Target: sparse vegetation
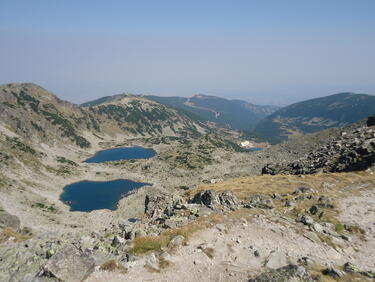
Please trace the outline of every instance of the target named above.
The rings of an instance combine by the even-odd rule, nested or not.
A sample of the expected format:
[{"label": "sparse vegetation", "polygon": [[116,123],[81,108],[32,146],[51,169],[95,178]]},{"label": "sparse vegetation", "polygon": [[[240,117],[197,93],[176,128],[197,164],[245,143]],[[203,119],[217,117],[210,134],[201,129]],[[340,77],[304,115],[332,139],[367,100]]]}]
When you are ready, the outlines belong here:
[{"label": "sparse vegetation", "polygon": [[91,146],[90,142],[88,141],[83,137],[78,135],[75,130],[71,122],[63,117],[62,115],[55,113],[50,112],[46,110],[42,110],[41,112],[45,117],[48,121],[49,121],[54,125],[58,125],[62,131],[62,136],[65,137],[70,137],[79,147],[83,148],[87,148]]},{"label": "sparse vegetation", "polygon": [[73,166],[77,166],[79,165],[75,162],[65,158],[66,157],[57,156],[57,162],[62,163],[63,163]]},{"label": "sparse vegetation", "polygon": [[112,259],[110,260],[105,262],[101,265],[99,269],[103,271],[114,272],[118,272],[122,274],[128,273],[127,272],[127,268],[117,262],[116,260]]},{"label": "sparse vegetation", "polygon": [[33,148],[26,144],[21,142],[18,138],[14,137],[6,137],[6,140],[11,144],[11,148],[14,149],[18,149],[16,150],[22,151],[26,153],[28,153],[32,155],[37,155],[37,151],[33,149]]},{"label": "sparse vegetation", "polygon": [[47,212],[56,213],[58,212],[56,211],[58,211],[54,205],[55,204],[49,205],[44,204],[39,202],[38,202],[36,203],[31,205],[32,209],[33,208],[35,207]]},{"label": "sparse vegetation", "polygon": [[19,233],[17,232],[13,229],[9,227],[5,227],[0,233],[0,244],[5,242],[9,240],[11,240],[15,242],[21,242],[30,239],[31,237],[30,235],[26,234]]}]

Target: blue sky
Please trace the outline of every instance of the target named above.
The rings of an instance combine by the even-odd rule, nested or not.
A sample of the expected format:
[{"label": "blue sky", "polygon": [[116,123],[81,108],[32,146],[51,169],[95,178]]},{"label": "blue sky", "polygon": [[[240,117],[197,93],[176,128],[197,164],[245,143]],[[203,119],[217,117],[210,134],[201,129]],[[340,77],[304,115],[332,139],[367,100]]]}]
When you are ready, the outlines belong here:
[{"label": "blue sky", "polygon": [[287,0],[229,1],[191,0],[187,1],[139,0],[135,1],[59,0],[0,0],[0,83],[27,81],[39,84],[63,98],[78,103],[99,97],[124,92],[185,96],[202,93],[232,98],[239,98],[262,104],[285,104],[344,91],[375,94],[375,0],[313,0]]}]

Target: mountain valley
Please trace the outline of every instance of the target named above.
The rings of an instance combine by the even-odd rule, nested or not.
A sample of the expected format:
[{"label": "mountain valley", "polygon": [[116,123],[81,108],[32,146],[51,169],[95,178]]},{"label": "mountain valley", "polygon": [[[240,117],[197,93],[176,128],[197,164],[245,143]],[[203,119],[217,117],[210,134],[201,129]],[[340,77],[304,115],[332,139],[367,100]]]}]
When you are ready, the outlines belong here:
[{"label": "mountain valley", "polygon": [[[239,145],[244,136],[234,129],[242,129],[243,116],[232,124],[226,118],[216,123],[214,116],[208,117],[211,108],[225,116],[226,112],[203,102],[214,99],[200,96],[171,104],[173,99],[163,102],[154,97],[127,94],[111,96],[78,106],[62,100],[35,84],[2,84],[0,93],[0,281],[119,281],[129,280],[190,281],[194,277],[201,281],[269,281],[256,277],[272,270],[305,281],[313,279],[374,279],[374,229],[371,215],[374,211],[375,133],[373,118],[360,120],[375,113],[372,106],[352,118],[345,116],[319,126],[323,131],[310,130],[277,145],[265,146],[262,151],[250,152]],[[59,198],[65,186],[82,180],[108,181],[122,179],[151,184],[132,191],[123,197],[114,211],[103,209],[86,212],[73,212]],[[148,159],[119,160],[100,163],[83,162],[100,150],[139,146],[154,149],[157,155]],[[271,119],[284,109],[253,107],[256,118],[248,113],[247,122],[252,127],[251,120]],[[295,128],[309,121],[303,119],[302,123],[292,121]],[[251,106],[231,100],[245,108]],[[327,128],[344,124],[345,128]],[[297,245],[308,246],[302,251]],[[335,171],[331,167],[343,167]]]}]

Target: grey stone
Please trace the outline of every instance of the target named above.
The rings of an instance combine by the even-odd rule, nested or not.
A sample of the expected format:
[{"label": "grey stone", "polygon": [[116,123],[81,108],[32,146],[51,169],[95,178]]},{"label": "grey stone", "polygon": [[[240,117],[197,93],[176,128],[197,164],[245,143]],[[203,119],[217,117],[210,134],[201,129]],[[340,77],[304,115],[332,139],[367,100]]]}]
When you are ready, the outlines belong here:
[{"label": "grey stone", "polygon": [[171,248],[180,246],[184,243],[185,239],[185,237],[181,235],[176,235],[178,236],[173,237],[169,243],[168,242],[168,247]]},{"label": "grey stone", "polygon": [[261,274],[255,278],[249,280],[249,282],[276,282],[297,281],[312,282],[313,280],[307,272],[305,268],[301,266],[291,264],[280,268],[267,271]]},{"label": "grey stone", "polygon": [[305,225],[310,226],[314,224],[314,220],[309,216],[305,215],[301,215],[297,220],[299,222],[303,223]]},{"label": "grey stone", "polygon": [[271,199],[266,196],[258,194],[257,194],[250,197],[249,202],[250,206],[257,208],[266,209],[272,209],[273,207],[273,203],[272,199]]},{"label": "grey stone", "polygon": [[333,277],[331,278],[337,278],[335,279],[343,277],[346,274],[342,271],[338,270],[334,268],[327,268],[322,271],[322,273],[325,275]]},{"label": "grey stone", "polygon": [[112,245],[113,247],[117,247],[125,243],[125,239],[117,235],[115,235],[112,241]]},{"label": "grey stone", "polygon": [[208,191],[203,191],[199,192],[193,197],[192,202],[192,203],[201,204],[208,206],[211,206],[220,205],[221,202],[220,201],[219,197],[215,191],[211,190],[206,190]]},{"label": "grey stone", "polygon": [[89,274],[93,272],[95,265],[94,259],[90,255],[83,253],[75,247],[71,245],[65,247],[52,256],[44,266],[42,275],[52,277],[59,279],[63,281],[75,282],[79,282],[87,278]]}]

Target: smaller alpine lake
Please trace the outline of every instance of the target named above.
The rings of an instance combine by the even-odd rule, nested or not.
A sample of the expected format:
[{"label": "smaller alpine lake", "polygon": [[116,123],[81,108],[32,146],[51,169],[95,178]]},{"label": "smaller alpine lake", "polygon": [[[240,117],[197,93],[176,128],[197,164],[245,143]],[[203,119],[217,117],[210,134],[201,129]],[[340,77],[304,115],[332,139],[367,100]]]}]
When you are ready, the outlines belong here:
[{"label": "smaller alpine lake", "polygon": [[153,149],[149,149],[138,146],[132,147],[123,147],[115,148],[99,151],[92,157],[84,161],[86,163],[99,163],[111,161],[125,160],[136,159],[148,159],[153,157],[157,154]]},{"label": "smaller alpine lake", "polygon": [[110,181],[89,181],[87,180],[74,183],[64,187],[64,191],[60,197],[61,201],[70,206],[70,211],[75,211],[88,212],[99,209],[104,209],[115,210],[119,201],[130,191],[150,184],[121,179]]}]

